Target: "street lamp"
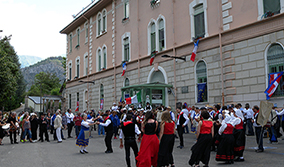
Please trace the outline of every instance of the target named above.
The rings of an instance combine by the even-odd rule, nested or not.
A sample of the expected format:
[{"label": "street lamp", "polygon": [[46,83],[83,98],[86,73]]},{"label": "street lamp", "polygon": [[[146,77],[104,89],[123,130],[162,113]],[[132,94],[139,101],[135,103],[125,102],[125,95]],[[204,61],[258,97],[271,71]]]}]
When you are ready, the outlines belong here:
[{"label": "street lamp", "polygon": [[167,58],[178,59],[186,61],[186,58],[184,57],[171,56],[167,55],[163,55],[160,57]]}]

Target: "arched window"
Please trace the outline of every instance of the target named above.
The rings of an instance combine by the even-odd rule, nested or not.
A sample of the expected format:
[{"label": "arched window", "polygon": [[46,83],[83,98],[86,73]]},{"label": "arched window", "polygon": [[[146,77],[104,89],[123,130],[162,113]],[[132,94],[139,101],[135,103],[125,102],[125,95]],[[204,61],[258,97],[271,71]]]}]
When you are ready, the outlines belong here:
[{"label": "arched window", "polygon": [[102,110],[103,109],[104,101],[104,87],[102,83],[100,86],[100,109]]},{"label": "arched window", "polygon": [[101,64],[102,66],[101,60],[102,62],[101,57],[101,49],[98,49],[98,54],[97,52],[98,56],[97,54],[98,58],[98,71],[101,71]]},{"label": "arched window", "polygon": [[88,41],[88,32],[89,28],[88,27],[88,23],[85,23],[85,43],[89,42]]},{"label": "arched window", "polygon": [[159,21],[159,51],[163,51],[165,47],[165,35],[164,32],[165,34],[164,29],[164,21],[165,20],[161,19]]},{"label": "arched window", "polygon": [[85,66],[84,71],[84,76],[88,75],[88,53],[85,53],[84,58],[84,68]]},{"label": "arched window", "polygon": [[124,84],[125,87],[130,85],[130,82],[128,78],[126,78]]},{"label": "arched window", "polygon": [[80,75],[79,71],[80,73],[80,59],[77,59],[76,62],[76,77],[79,78],[79,73]]},{"label": "arched window", "polygon": [[151,40],[151,52],[156,51],[156,28],[155,23],[152,23],[151,26],[151,32],[150,36]]},{"label": "arched window", "polygon": [[103,47],[103,63],[102,64],[104,69],[106,69],[107,65],[107,52],[106,47]]},{"label": "arched window", "polygon": [[204,61],[199,61],[196,66],[196,71],[197,87],[197,102],[206,102],[208,101],[207,92],[207,72],[206,65]]},{"label": "arched window", "polygon": [[[268,72],[269,74],[273,73],[282,72],[284,71],[284,51],[281,45],[274,43],[276,44],[272,44],[267,51],[267,56],[268,68]],[[283,76],[279,84],[279,85],[273,95],[274,96],[283,96],[284,94],[284,89],[283,80],[284,82]],[[270,81],[268,81],[269,83],[267,84],[270,84]]]},{"label": "arched window", "polygon": [[107,22],[107,13],[105,9],[104,9],[102,13],[103,20],[102,27],[102,32],[106,32]]},{"label": "arched window", "polygon": [[75,47],[78,47],[80,42],[80,29],[78,27],[77,32],[77,46]]},{"label": "arched window", "polygon": [[97,17],[97,35],[100,35],[101,33],[101,13],[99,13]]},{"label": "arched window", "polygon": [[70,46],[69,50],[71,53],[72,49],[72,34],[70,34],[69,37],[69,48]]},{"label": "arched window", "polygon": [[72,78],[72,62],[69,62],[69,80],[73,79]]}]

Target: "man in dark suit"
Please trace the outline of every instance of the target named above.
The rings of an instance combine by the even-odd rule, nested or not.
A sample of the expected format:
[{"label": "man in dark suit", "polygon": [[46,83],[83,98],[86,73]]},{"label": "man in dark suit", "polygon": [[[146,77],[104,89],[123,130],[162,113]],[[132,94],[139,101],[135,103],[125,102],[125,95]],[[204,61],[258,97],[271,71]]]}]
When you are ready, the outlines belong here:
[{"label": "man in dark suit", "polygon": [[50,143],[48,134],[47,129],[47,120],[45,116],[45,114],[44,112],[41,116],[40,120],[39,118],[40,130],[40,138],[41,142],[45,141],[43,139],[43,133],[45,133],[45,139],[48,143],[49,141]]}]

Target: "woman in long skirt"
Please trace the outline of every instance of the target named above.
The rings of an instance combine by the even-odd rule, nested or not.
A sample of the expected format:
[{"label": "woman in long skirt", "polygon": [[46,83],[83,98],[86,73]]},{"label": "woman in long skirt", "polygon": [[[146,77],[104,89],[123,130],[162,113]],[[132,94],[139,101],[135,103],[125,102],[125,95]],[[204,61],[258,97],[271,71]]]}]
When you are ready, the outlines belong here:
[{"label": "woman in long skirt", "polygon": [[210,117],[209,113],[205,110],[204,109],[201,113],[203,120],[198,122],[197,132],[196,137],[197,135],[197,142],[192,146],[191,150],[192,152],[191,157],[188,163],[192,166],[194,165],[197,167],[199,167],[199,162],[201,161],[207,167],[210,159],[210,149],[212,141],[212,138],[214,134],[214,131],[213,122],[207,119],[211,118]]},{"label": "woman in long skirt", "polygon": [[158,123],[154,118],[153,112],[149,111],[146,113],[146,117],[143,123],[142,124],[141,129],[144,134],[142,138],[141,144],[140,147],[140,151],[138,152],[138,156],[136,157],[137,163],[137,167],[151,167],[151,164],[153,167],[157,167],[157,163],[159,147],[159,140],[156,134]]},{"label": "woman in long skirt", "polygon": [[89,141],[89,128],[90,126],[95,124],[92,119],[88,120],[87,121],[87,116],[85,113],[82,115],[83,119],[81,123],[81,130],[78,136],[76,143],[77,146],[81,147],[80,153],[83,154],[88,153],[88,151],[86,149],[87,145],[88,147]]},{"label": "woman in long skirt", "polygon": [[236,118],[234,120],[235,130],[234,128],[233,134],[235,139],[234,150],[234,154],[236,158],[235,161],[244,161],[243,153],[245,148],[245,141],[246,143],[245,133],[243,129],[243,120],[244,120],[242,112],[238,109],[233,112],[235,113],[233,113]]},{"label": "woman in long skirt", "polygon": [[158,155],[158,167],[171,165],[171,167],[174,167],[174,162],[172,153],[173,151],[175,136],[174,137],[175,124],[172,120],[169,112],[163,112],[162,116],[161,117],[162,121],[160,125],[160,135],[159,133],[160,143]]},{"label": "woman in long skirt", "polygon": [[216,161],[225,161],[226,164],[230,164],[234,163],[234,139],[235,141],[233,134],[234,127],[232,124],[231,116],[228,113],[227,115],[226,113],[225,118],[222,122],[222,124],[220,128],[219,127],[220,142],[218,146],[218,148],[216,156]]}]

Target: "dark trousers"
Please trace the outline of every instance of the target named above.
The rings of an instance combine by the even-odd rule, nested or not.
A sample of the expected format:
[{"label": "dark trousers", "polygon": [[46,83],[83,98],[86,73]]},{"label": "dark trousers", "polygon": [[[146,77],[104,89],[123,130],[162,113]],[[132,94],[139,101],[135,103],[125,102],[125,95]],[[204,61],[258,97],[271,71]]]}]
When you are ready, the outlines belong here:
[{"label": "dark trousers", "polygon": [[69,123],[67,124],[68,130],[68,137],[71,137],[72,127],[73,129],[73,123]]},{"label": "dark trousers", "polygon": [[45,133],[45,140],[49,141],[49,136],[48,135],[47,128],[42,128],[44,129],[40,129],[40,138],[42,142],[43,140],[43,133]]},{"label": "dark trousers", "polygon": [[189,129],[187,124],[184,129],[184,133],[189,133]]},{"label": "dark trousers", "polygon": [[14,142],[17,142],[16,135],[16,130],[13,132],[10,131],[10,140],[12,144],[13,140],[12,135],[14,136]]},{"label": "dark trousers", "polygon": [[[270,142],[278,142],[277,137],[277,133],[274,127],[275,126],[270,126],[272,127],[268,128],[269,136],[270,140],[269,138]],[[274,138],[271,137],[274,136]]]},{"label": "dark trousers", "polygon": [[258,149],[263,150],[264,150],[263,145],[263,131],[262,127],[255,127],[256,139],[258,145]]},{"label": "dark trousers", "polygon": [[136,142],[135,139],[128,139],[127,141],[126,139],[124,143],[125,147],[125,152],[126,156],[125,154],[126,162],[128,167],[131,167],[130,160],[130,149],[131,147],[134,153],[135,157],[135,159],[138,155],[138,147]]},{"label": "dark trousers", "polygon": [[180,146],[184,146],[183,137],[184,129],[185,128],[181,126],[183,125],[178,125],[177,128],[178,134],[180,141]]},{"label": "dark trousers", "polygon": [[118,127],[117,126],[113,126],[113,130],[114,136],[115,138],[118,134]]},{"label": "dark trousers", "polygon": [[[243,124],[245,134],[252,135],[254,135],[253,124],[251,121],[251,119],[245,119],[245,124]],[[248,127],[248,133],[246,133],[246,127]]]},{"label": "dark trousers", "polygon": [[75,130],[76,136],[77,138],[79,134],[81,129],[81,126],[75,126]]},{"label": "dark trousers", "polygon": [[56,130],[55,130],[53,125],[50,125],[50,134],[53,134],[55,132],[56,134]]},{"label": "dark trousers", "polygon": [[111,143],[113,134],[113,130],[106,132],[105,140],[105,144],[107,148],[106,152],[107,151],[113,151],[112,148],[112,144]]},{"label": "dark trousers", "polygon": [[37,129],[33,128],[31,129],[32,135],[32,140],[37,140]]}]

